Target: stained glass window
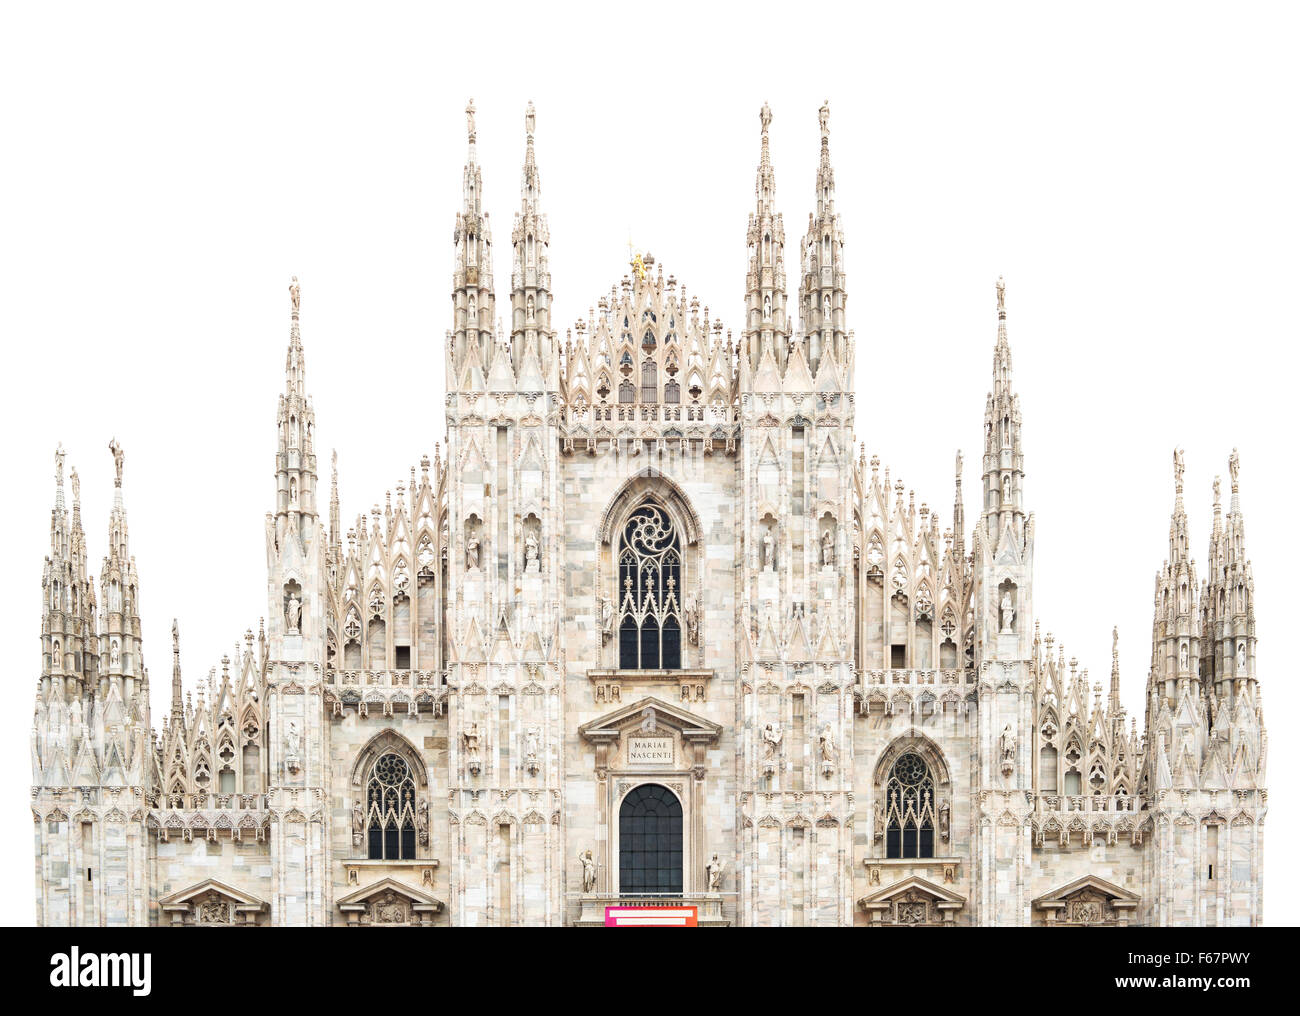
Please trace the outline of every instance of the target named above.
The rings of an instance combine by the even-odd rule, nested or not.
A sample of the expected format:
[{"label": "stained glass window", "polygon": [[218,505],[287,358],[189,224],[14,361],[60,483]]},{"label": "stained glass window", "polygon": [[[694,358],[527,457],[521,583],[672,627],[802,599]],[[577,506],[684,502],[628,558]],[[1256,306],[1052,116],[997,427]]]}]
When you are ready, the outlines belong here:
[{"label": "stained glass window", "polygon": [[647,502],[634,510],[626,522],[619,543],[619,592],[620,598],[619,669],[681,669],[681,546],[679,537],[666,511],[657,503]]},{"label": "stained glass window", "polygon": [[886,840],[887,858],[934,858],[935,803],[934,796],[934,783],[929,768],[921,756],[912,751],[900,756],[891,768],[886,788],[886,807],[887,811]]},{"label": "stained glass window", "polygon": [[368,799],[366,819],[366,835],[369,859],[411,859],[415,857],[416,833],[415,800],[415,784],[409,767],[405,760],[395,753],[386,753],[379,758],[372,769],[368,787]]}]

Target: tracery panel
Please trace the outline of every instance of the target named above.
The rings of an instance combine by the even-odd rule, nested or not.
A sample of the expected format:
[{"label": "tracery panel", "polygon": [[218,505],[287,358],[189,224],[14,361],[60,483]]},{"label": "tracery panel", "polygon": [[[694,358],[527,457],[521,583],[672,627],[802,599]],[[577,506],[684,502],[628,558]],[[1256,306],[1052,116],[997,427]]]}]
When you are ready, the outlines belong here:
[{"label": "tracery panel", "polygon": [[682,578],[682,547],[680,538],[666,510],[658,504],[648,501],[634,510],[626,520],[619,541],[619,584],[620,592],[619,657],[621,669],[681,669],[681,609],[679,600]]}]

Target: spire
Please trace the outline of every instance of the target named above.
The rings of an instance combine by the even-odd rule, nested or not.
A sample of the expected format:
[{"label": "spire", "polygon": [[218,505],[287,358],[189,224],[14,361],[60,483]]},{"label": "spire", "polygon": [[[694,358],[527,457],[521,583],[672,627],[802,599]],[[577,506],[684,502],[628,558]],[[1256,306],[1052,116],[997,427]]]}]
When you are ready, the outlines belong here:
[{"label": "spire", "polygon": [[962,490],[963,455],[960,449],[956,452],[955,469],[955,486],[953,512],[954,556],[960,567],[964,561],[965,557],[964,530],[965,526],[964,511],[964,502]]},{"label": "spire", "polygon": [[[510,361],[518,388],[537,391],[553,386],[557,379],[554,370],[556,347],[550,314],[552,297],[548,255],[549,229],[545,215],[540,212],[540,180],[534,144],[536,121],[535,108],[530,101],[525,112],[525,154],[521,178],[521,201],[519,211],[515,214],[511,236],[513,259],[511,286],[511,338]],[[498,381],[498,374],[494,371],[491,378],[494,388]]]},{"label": "spire", "polygon": [[1114,626],[1112,633],[1112,661],[1109,704],[1109,710],[1112,718],[1118,717],[1120,709],[1120,684],[1118,627]]},{"label": "spire", "polygon": [[330,529],[329,536],[332,560],[338,560],[341,535],[338,481],[337,450],[333,449],[331,455],[331,485],[330,508]]},{"label": "spire", "polygon": [[114,437],[108,445],[114,459],[115,473],[113,503],[110,518],[110,551],[115,552],[124,562],[130,557],[127,539],[127,525],[122,492],[124,461],[124,450]]},{"label": "spire", "polygon": [[[134,559],[130,556],[127,519],[123,501],[124,448],[114,439],[109,444],[115,467],[114,495],[109,524],[109,555],[105,558],[101,576],[101,588],[104,598],[106,630],[101,632],[101,651],[106,658],[108,678],[138,679],[143,678],[138,597],[139,586]],[[129,679],[122,692],[124,701],[133,693]]]},{"label": "spire", "polygon": [[998,325],[997,342],[995,347],[994,368],[995,391],[1000,384],[1009,391],[1011,383],[1011,356],[1006,327],[1005,283],[1003,277],[999,276],[997,283],[997,305]]},{"label": "spire", "polygon": [[1199,620],[1196,615],[1196,581],[1194,564],[1189,557],[1188,525],[1183,496],[1185,464],[1183,449],[1175,448],[1173,455],[1175,502],[1171,517],[1168,556],[1157,574],[1153,624],[1151,680],[1170,702],[1175,702],[1179,684],[1194,678],[1199,654]]},{"label": "spire", "polygon": [[42,695],[49,690],[48,676],[55,673],[65,679],[88,681],[94,678],[98,653],[96,606],[94,587],[88,568],[86,543],[80,516],[80,485],[76,468],[71,469],[72,506],[70,522],[65,500],[64,481],[65,452],[60,443],[54,454],[56,490],[51,516],[49,549],[42,577]]},{"label": "spire", "polygon": [[64,509],[64,465],[65,453],[60,441],[55,451],[56,473],[56,488],[55,511],[62,513]]},{"label": "spire", "polygon": [[[467,105],[468,153],[464,169],[462,209],[457,213],[453,242],[457,248],[453,278],[454,330],[448,333],[449,387],[458,388],[464,383],[481,386],[492,350],[492,326],[496,317],[493,292],[489,217],[482,210],[482,172],[477,162],[475,106],[472,98]],[[477,371],[472,378],[466,379],[465,372],[468,368]]]},{"label": "spire", "polygon": [[299,318],[300,306],[300,289],[297,276],[293,276],[289,289],[291,305],[291,323],[289,343],[286,358],[286,395],[296,395],[301,399],[305,394],[305,354],[301,339]]},{"label": "spire", "polygon": [[1255,677],[1255,622],[1253,570],[1245,548],[1244,518],[1240,498],[1240,457],[1234,447],[1228,461],[1231,497],[1226,521],[1222,518],[1218,477],[1214,489],[1214,522],[1207,565],[1208,579],[1202,604],[1202,677],[1215,683],[1221,696],[1230,691],[1222,683]]},{"label": "spire", "polygon": [[525,120],[526,151],[521,184],[521,197],[525,213],[535,206],[540,197],[540,176],[537,168],[534,145],[535,123],[535,108],[531,100],[526,107]]},{"label": "spire", "polygon": [[998,326],[993,363],[993,385],[986,402],[984,464],[984,513],[988,535],[996,546],[1001,532],[1010,524],[1018,535],[1022,534],[1025,520],[1023,497],[1024,462],[1021,441],[1021,417],[1019,400],[1012,387],[1011,356],[1006,327],[1005,282],[999,277],[996,288]]},{"label": "spire", "polygon": [[1187,529],[1187,518],[1184,502],[1184,474],[1185,470],[1184,453],[1182,448],[1175,448],[1173,454],[1175,493],[1175,506],[1171,516],[1170,533],[1170,562],[1175,564],[1186,559],[1188,554]]},{"label": "spire", "polygon": [[174,618],[172,627],[173,649],[173,665],[172,688],[171,723],[172,727],[178,729],[183,719],[184,708],[180,656],[178,621]]},{"label": "spire", "polygon": [[748,219],[747,244],[750,254],[746,283],[747,309],[744,348],[752,372],[756,371],[766,350],[771,353],[779,367],[784,368],[788,350],[790,329],[787,318],[784,252],[784,229],[782,216],[775,209],[775,176],[771,160],[769,132],[772,116],[770,107],[765,102],[760,112],[761,144],[755,191],[757,204]]},{"label": "spire", "polygon": [[829,142],[829,99],[819,108],[819,121],[821,137],[820,158],[817,182],[818,192],[818,216],[833,214],[834,192],[834,176],[830,161]]},{"label": "spire", "polygon": [[[800,323],[808,362],[815,375],[819,376],[823,354],[829,354],[832,362],[844,375],[850,366],[849,339],[845,332],[845,311],[846,297],[842,258],[844,237],[839,217],[834,209],[834,175],[830,160],[829,141],[829,99],[819,110],[821,145],[816,185],[815,213],[810,213],[801,259]],[[848,387],[852,379],[840,375],[833,388]]]},{"label": "spire", "polygon": [[289,345],[286,361],[286,386],[278,401],[276,470],[277,476],[277,495],[275,517],[277,539],[282,539],[288,531],[296,533],[301,541],[316,522],[316,462],[314,452],[314,411],[305,387],[305,358],[300,329],[300,288],[295,275],[289,287],[291,316]]}]

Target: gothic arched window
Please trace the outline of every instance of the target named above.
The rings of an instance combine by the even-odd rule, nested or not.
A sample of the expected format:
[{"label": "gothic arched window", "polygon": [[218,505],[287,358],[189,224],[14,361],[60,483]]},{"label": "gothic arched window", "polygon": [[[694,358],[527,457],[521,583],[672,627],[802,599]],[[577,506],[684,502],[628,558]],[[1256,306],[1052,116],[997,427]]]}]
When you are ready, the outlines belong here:
[{"label": "gothic arched window", "polygon": [[416,821],[415,782],[409,766],[405,760],[397,754],[390,752],[380,756],[372,769],[368,784],[366,820],[366,835],[369,859],[414,859],[416,852]]},{"label": "gothic arched window", "polygon": [[886,787],[886,845],[888,858],[934,858],[935,820],[934,781],[928,766],[922,757],[914,752],[907,752],[899,757],[892,765]]},{"label": "gothic arched window", "polygon": [[667,512],[655,502],[646,502],[632,512],[625,523],[619,541],[619,667],[625,670],[679,669],[681,665],[681,540]]},{"label": "gothic arched window", "polygon": [[645,403],[658,402],[657,383],[657,366],[653,360],[648,359],[642,363],[641,380],[641,401]]},{"label": "gothic arched window", "polygon": [[666,787],[655,784],[644,784],[633,789],[623,801],[619,814],[619,894],[650,893],[681,893],[683,889],[683,811],[679,799]]}]

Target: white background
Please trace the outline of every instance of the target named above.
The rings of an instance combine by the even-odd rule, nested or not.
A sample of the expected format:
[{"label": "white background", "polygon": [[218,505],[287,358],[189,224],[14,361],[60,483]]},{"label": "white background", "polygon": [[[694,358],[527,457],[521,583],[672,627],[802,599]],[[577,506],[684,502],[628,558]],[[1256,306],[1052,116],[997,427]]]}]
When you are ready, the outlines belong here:
[{"label": "white background", "polygon": [[99,578],[112,490],[111,437],[125,446],[125,492],[156,717],[168,708],[172,617],[179,619],[187,687],[193,687],[266,611],[263,515],[272,504],[276,398],[283,385],[290,274],[302,280],[302,322],[326,502],[329,449],[338,448],[345,525],[385,497],[443,434],[443,351],[465,142],[464,103],[474,96],[499,301],[509,296],[509,228],[518,200],[525,102],[537,103],[537,151],[550,226],[556,326],[566,329],[627,271],[628,240],[649,251],[739,336],[762,101],[773,105],[772,150],[789,248],[796,246],[813,205],[818,106],[829,96],[838,206],[847,234],[848,318],[857,335],[857,436],[950,524],[954,450],[965,449],[968,519],[979,513],[979,443],[995,335],[994,279],[1005,274],[1016,386],[1023,404],[1028,506],[1037,514],[1036,618],[1100,681],[1108,681],[1111,625],[1120,625],[1124,705],[1142,717],[1155,572],[1167,553],[1174,445],[1185,446],[1194,555],[1205,562],[1213,478],[1236,446],[1258,599],[1259,669],[1271,739],[1266,920],[1294,924],[1297,737],[1296,636],[1285,620],[1297,573],[1294,419],[1300,224],[1295,8],[1259,4],[913,5],[464,5],[472,14],[420,8],[226,3],[207,5],[6,5],[0,25],[0,337],[3,341],[4,706],[0,718],[0,921],[33,920],[29,737],[39,662],[40,580],[53,500],[53,448],[61,440],[81,477],[92,568]]}]

